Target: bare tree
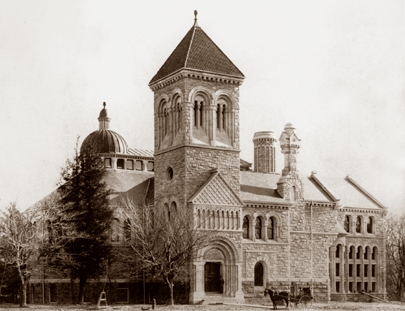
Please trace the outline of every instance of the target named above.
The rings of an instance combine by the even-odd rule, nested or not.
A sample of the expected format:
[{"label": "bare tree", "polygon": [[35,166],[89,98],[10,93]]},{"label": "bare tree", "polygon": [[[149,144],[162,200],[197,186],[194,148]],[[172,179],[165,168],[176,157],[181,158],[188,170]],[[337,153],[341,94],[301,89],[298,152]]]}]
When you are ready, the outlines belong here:
[{"label": "bare tree", "polygon": [[387,292],[390,300],[402,301],[404,299],[405,285],[405,215],[403,212],[401,215],[391,214],[386,218],[386,247],[387,269]]},{"label": "bare tree", "polygon": [[195,257],[198,250],[208,245],[212,237],[212,233],[194,229],[194,219],[192,211],[180,208],[174,210],[134,204],[126,200],[124,207],[119,210],[123,221],[123,225],[121,229],[123,239],[130,247],[132,251],[132,255],[131,259],[135,262],[135,267],[139,267],[149,275],[155,278],[161,277],[168,287],[170,291],[170,301],[173,306],[174,300],[173,292],[175,279],[181,274],[187,275],[190,261]]},{"label": "bare tree", "polygon": [[16,268],[20,281],[20,307],[26,307],[26,290],[31,269],[38,258],[41,246],[42,235],[36,223],[40,220],[40,215],[36,209],[30,209],[23,213],[18,210],[15,203],[11,203],[3,213],[0,219],[0,258],[6,263]]}]

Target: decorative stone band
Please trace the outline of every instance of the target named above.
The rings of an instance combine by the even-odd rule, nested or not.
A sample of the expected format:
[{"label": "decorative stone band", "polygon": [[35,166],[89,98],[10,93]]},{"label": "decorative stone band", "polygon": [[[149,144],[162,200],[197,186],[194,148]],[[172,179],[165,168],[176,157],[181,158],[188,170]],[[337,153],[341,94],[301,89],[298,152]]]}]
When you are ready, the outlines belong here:
[{"label": "decorative stone band", "polygon": [[252,202],[246,202],[245,200],[245,207],[254,208],[262,208],[273,209],[277,209],[288,210],[293,204],[278,205],[262,203]]}]

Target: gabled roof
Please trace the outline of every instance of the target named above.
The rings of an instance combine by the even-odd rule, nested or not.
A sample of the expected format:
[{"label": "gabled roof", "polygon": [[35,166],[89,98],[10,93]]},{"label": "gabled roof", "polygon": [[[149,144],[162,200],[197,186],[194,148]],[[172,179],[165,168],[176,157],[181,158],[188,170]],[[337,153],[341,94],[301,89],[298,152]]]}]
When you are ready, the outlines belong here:
[{"label": "gabled roof", "polygon": [[196,23],[195,23],[178,45],[149,83],[150,85],[159,80],[160,80],[181,69],[189,69],[224,75],[233,76],[244,78],[243,74],[221,50]]},{"label": "gabled roof", "polygon": [[[386,209],[386,207],[377,200],[369,193],[356,183],[353,179],[348,176],[344,178],[332,178],[318,175],[313,173],[308,179],[312,181],[317,187],[320,192],[331,201],[339,201],[340,205],[345,208],[356,208],[379,209]],[[305,200],[311,200],[312,198],[308,198],[305,191]]]},{"label": "gabled roof", "polygon": [[196,204],[223,205],[234,206],[242,206],[243,203],[238,196],[227,183],[223,178],[219,172],[213,172],[211,176],[207,180],[197,191],[190,199],[189,202]]}]

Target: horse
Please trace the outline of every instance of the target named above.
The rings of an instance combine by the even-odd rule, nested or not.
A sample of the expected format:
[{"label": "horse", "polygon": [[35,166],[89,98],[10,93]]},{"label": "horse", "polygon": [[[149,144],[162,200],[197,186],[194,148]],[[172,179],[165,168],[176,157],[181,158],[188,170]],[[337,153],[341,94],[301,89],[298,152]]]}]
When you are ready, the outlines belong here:
[{"label": "horse", "polygon": [[284,302],[285,302],[287,309],[289,305],[289,298],[288,300],[289,295],[288,292],[283,291],[281,292],[277,292],[270,289],[266,289],[265,288],[264,293],[265,298],[267,294],[270,296],[271,302],[272,300],[274,310],[277,310],[277,304],[281,304]]}]

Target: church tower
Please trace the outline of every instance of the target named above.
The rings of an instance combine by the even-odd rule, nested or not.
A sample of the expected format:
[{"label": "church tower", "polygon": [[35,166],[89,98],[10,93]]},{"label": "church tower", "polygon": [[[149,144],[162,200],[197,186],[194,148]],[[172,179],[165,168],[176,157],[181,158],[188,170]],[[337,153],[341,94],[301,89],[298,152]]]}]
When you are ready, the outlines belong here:
[{"label": "church tower", "polygon": [[206,34],[197,23],[197,13],[196,10],[194,24],[150,82],[149,86],[154,93],[154,127],[155,177],[155,205],[160,206],[165,205],[186,206],[190,198],[209,177],[215,171],[219,172],[226,182],[236,194],[239,194],[239,87],[242,83],[244,76],[241,72]]}]

